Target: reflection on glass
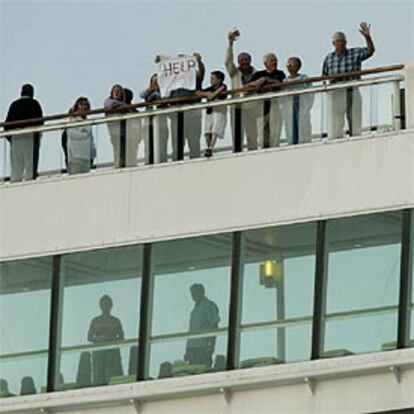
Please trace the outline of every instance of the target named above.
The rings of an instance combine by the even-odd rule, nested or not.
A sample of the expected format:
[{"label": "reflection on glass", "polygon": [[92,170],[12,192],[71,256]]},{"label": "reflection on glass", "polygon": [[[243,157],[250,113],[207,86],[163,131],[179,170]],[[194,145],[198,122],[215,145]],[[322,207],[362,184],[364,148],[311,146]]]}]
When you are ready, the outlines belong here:
[{"label": "reflection on glass", "polygon": [[[197,283],[192,285],[190,289],[192,298],[194,301],[194,307],[191,312],[189,328],[189,333],[197,333],[211,329],[218,328],[218,324],[220,320],[219,315],[219,310],[216,304],[205,296],[205,290],[203,285]],[[211,368],[212,362],[212,356],[214,353],[216,339],[215,335],[210,337],[201,337],[191,338],[187,340],[186,349],[184,360],[189,364],[204,364]]]},{"label": "reflection on glass", "polygon": [[326,318],[325,351],[330,353],[341,352],[346,354],[381,350],[387,343],[396,339],[398,298],[400,270],[401,240],[401,212],[391,212],[327,221],[327,240],[328,262]]},{"label": "reflection on glass", "polygon": [[151,349],[149,379],[159,379],[206,373],[222,371],[226,369],[227,337],[227,332],[224,330],[219,332],[215,332],[215,346],[211,364],[196,363],[192,364],[184,360],[184,354],[189,338],[185,336],[179,338],[175,337],[165,339],[161,338],[152,340]]},{"label": "reflection on glass", "polygon": [[[63,302],[61,343],[60,356],[60,373],[63,378],[56,378],[56,389],[66,389],[134,381],[136,377],[138,342],[137,338],[139,314],[142,250],[139,245],[68,255],[62,258]],[[95,316],[99,303],[100,315]]]},{"label": "reflection on glass", "polygon": [[313,293],[315,258],[316,225],[313,223],[248,231],[244,233],[244,255],[243,296],[241,322],[240,367],[260,366],[283,362],[309,359],[311,346],[311,326],[313,306]]},{"label": "reflection on glass", "polygon": [[327,318],[326,327],[325,356],[343,356],[376,351],[390,350],[396,348],[396,342],[397,310],[387,312],[368,314],[335,319],[333,318]]},{"label": "reflection on glass", "polygon": [[170,363],[172,368],[172,376],[203,372],[219,367],[225,366],[226,345],[230,282],[231,235],[218,235],[160,243],[153,245],[154,287],[153,297],[149,371],[147,376],[154,378],[169,372]]},{"label": "reflection on glass", "polygon": [[0,263],[0,304],[1,326],[0,363],[0,392],[3,397],[9,394],[18,395],[22,392],[26,394],[44,390],[46,382],[47,362],[47,352],[49,337],[50,294],[51,286],[52,258],[42,258]]},{"label": "reflection on glass", "polygon": [[[93,318],[90,325],[88,333],[88,341],[95,344],[99,344],[107,342],[111,342],[124,339],[124,334],[121,322],[119,319],[111,315],[113,304],[111,297],[108,295],[103,295],[100,300],[99,303],[102,314]],[[94,384],[99,385],[107,384],[112,376],[116,376],[123,375],[120,351],[117,347],[113,349],[98,350],[92,352],[92,357]]]}]

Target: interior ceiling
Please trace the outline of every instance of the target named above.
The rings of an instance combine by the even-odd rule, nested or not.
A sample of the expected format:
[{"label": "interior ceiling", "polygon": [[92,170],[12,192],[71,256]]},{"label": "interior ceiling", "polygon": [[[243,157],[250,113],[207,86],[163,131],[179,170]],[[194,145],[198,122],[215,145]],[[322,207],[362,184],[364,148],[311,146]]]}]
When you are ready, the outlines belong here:
[{"label": "interior ceiling", "polygon": [[[153,254],[154,272],[158,275],[230,266],[231,260],[231,234],[224,234],[159,243],[154,245]],[[142,250],[141,246],[128,246],[65,256],[62,261],[62,273],[66,286],[77,285],[141,277]],[[398,211],[385,214],[380,214],[336,220],[328,222],[328,241],[329,251],[343,250],[398,243],[401,236],[401,215]],[[310,223],[250,231],[245,234],[245,262],[259,262],[269,259],[277,259],[310,255],[315,253],[316,223]],[[0,264],[0,293],[4,294],[50,288],[52,261],[50,257],[45,257]]]}]

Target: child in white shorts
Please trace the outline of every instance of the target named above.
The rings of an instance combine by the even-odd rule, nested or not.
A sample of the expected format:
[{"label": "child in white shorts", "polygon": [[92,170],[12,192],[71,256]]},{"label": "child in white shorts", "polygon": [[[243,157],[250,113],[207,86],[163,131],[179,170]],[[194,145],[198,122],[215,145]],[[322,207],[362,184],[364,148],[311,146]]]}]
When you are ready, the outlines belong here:
[{"label": "child in white shorts", "polygon": [[[206,110],[205,125],[205,134],[207,147],[204,155],[210,158],[213,154],[213,149],[218,138],[223,140],[227,123],[227,107],[223,106],[224,107],[209,108]],[[199,96],[205,97],[209,100],[226,99],[227,86],[223,83],[225,75],[220,71],[213,71],[211,74],[211,86],[198,93]]]}]

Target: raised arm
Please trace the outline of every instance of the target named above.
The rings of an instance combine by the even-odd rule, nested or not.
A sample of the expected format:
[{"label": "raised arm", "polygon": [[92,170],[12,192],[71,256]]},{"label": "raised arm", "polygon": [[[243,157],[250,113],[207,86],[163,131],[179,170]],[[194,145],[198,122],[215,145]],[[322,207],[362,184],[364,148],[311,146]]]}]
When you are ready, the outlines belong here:
[{"label": "raised arm", "polygon": [[371,57],[375,52],[375,46],[373,40],[371,36],[371,25],[366,22],[362,22],[359,27],[359,31],[366,41],[366,45],[368,50],[368,57]]},{"label": "raised arm", "polygon": [[231,31],[228,35],[228,44],[225,55],[225,65],[227,70],[230,77],[234,76],[237,72],[237,69],[234,63],[234,58],[233,45],[235,40],[235,36],[233,31]]},{"label": "raised arm", "polygon": [[202,63],[202,59],[201,54],[194,52],[196,53],[193,53],[194,58],[196,59],[198,64],[197,77],[197,83],[200,87],[200,89],[203,82],[205,74],[205,67],[203,61]]}]

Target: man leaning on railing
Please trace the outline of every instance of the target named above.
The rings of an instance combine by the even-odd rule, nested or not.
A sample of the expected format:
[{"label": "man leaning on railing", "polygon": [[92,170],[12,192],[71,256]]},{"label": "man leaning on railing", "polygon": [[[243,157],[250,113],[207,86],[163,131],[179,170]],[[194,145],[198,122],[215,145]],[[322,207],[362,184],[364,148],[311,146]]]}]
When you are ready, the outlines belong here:
[{"label": "man leaning on railing", "polygon": [[[328,138],[339,138],[343,137],[344,121],[345,114],[347,118],[350,136],[360,135],[362,127],[362,100],[359,88],[351,88],[335,90],[328,93],[327,101],[328,119]],[[347,48],[347,42],[346,35],[342,32],[337,32],[333,34],[332,43],[335,50],[327,55],[323,64],[322,74],[326,76],[339,74],[356,71],[360,71],[362,62],[372,56],[376,50],[372,39],[370,25],[363,21],[360,25],[359,31],[366,40],[366,47]],[[359,77],[342,78],[341,80],[357,80]]]},{"label": "man leaning on railing", "polygon": [[[264,108],[262,115],[258,116],[257,121],[257,127],[258,139],[260,148],[273,147],[278,147],[280,143],[280,138],[282,127],[282,118],[280,104],[280,100],[274,99],[268,103],[270,104],[266,111]],[[281,83],[285,80],[286,76],[283,71],[278,69],[278,59],[275,53],[266,53],[263,58],[264,69],[255,73],[252,77],[250,82],[246,84],[245,89],[262,87],[266,85],[276,85]]]}]

